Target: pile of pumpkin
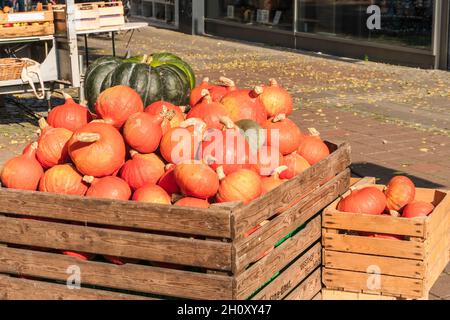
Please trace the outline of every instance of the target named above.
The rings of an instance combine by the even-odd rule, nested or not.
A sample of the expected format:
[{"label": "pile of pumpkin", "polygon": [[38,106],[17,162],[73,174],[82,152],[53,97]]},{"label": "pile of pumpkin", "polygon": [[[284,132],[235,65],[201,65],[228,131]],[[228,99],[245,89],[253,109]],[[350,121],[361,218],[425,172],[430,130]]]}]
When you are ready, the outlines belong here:
[{"label": "pile of pumpkin", "polygon": [[[366,214],[375,215],[388,215],[396,217],[411,218],[422,218],[432,214],[434,208],[433,204],[425,201],[415,200],[416,188],[413,182],[407,176],[394,176],[388,183],[383,190],[374,186],[364,186],[351,188],[351,193],[339,202],[337,208],[340,211],[345,212]],[[401,240],[402,238],[396,235],[359,233],[360,235]]]},{"label": "pile of pumpkin", "polygon": [[[88,108],[75,102],[69,95],[65,96],[65,103],[52,109],[46,119],[39,119],[40,134],[37,140],[27,146],[21,155],[7,161],[1,174],[2,186],[9,188],[122,200],[132,200],[145,202],[200,207],[208,208],[211,202],[241,201],[247,203],[282,184],[328,156],[329,148],[314,131],[312,135],[303,134],[295,123],[288,118],[294,108],[291,95],[273,80],[269,84],[251,89],[238,89],[231,80],[222,77],[217,84],[212,84],[206,79],[191,91],[189,107],[180,107],[165,101],[157,101],[145,107],[141,96],[128,86],[120,85],[105,89],[98,97],[94,105],[95,113],[91,113]],[[237,161],[230,163],[205,160],[218,158],[217,150],[209,154],[199,154],[211,141],[205,139],[212,130],[221,133],[226,141],[227,133],[244,136],[245,141],[257,141],[253,147],[248,142],[243,152],[224,143],[221,153]],[[251,140],[245,135],[249,128],[260,130],[279,130],[279,151],[275,151],[279,161],[276,166],[264,157],[272,157],[271,135]],[[180,143],[192,146],[190,154],[182,154],[180,159],[172,159],[175,150]],[[173,136],[182,129],[189,138],[178,142]],[[252,164],[245,161],[252,152],[257,152],[257,162]]]}]

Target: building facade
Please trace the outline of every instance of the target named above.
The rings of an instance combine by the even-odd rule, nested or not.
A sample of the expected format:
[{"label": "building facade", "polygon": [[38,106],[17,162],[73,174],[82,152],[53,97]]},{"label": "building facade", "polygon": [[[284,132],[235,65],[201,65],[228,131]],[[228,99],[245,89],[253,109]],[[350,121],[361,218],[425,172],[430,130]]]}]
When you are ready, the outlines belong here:
[{"label": "building facade", "polygon": [[450,7],[448,0],[186,0],[156,1],[134,0],[143,3],[172,3],[174,16],[172,27],[188,33],[206,34],[285,47],[307,50],[346,57],[428,68],[450,69],[449,25]]}]

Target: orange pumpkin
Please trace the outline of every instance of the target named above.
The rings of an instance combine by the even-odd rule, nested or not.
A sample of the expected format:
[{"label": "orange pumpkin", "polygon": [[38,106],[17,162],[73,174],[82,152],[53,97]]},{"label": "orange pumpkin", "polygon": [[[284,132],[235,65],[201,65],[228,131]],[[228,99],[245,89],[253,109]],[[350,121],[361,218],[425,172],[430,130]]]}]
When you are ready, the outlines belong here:
[{"label": "orange pumpkin", "polygon": [[164,164],[160,158],[154,153],[148,154],[140,154],[133,150],[129,152],[131,153],[132,159],[128,160],[123,166],[120,172],[120,177],[126,181],[132,190],[136,190],[142,187],[147,184],[156,184],[160,178],[164,173]]},{"label": "orange pumpkin", "polygon": [[277,168],[276,168],[271,176],[267,177],[263,177],[261,178],[262,188],[262,194],[264,194],[274,189],[285,182],[289,180],[285,179],[280,179],[280,174],[287,170],[289,168],[286,166],[281,166]]},{"label": "orange pumpkin", "polygon": [[119,169],[125,161],[125,144],[120,132],[111,125],[100,122],[91,122],[74,133],[68,144],[69,155],[77,168],[82,174],[97,177],[101,177],[111,175]]},{"label": "orange pumpkin", "polygon": [[309,128],[310,135],[301,137],[300,145],[298,148],[297,153],[307,160],[310,165],[314,165],[327,157],[330,153],[328,147],[322,140],[318,131],[313,128]]},{"label": "orange pumpkin", "polygon": [[63,164],[71,161],[68,152],[68,142],[71,138],[73,133],[69,130],[64,128],[54,128],[48,125],[48,124],[44,118],[39,119],[39,125],[41,130],[41,134],[38,140],[39,145],[36,153],[36,157],[41,164],[45,168],[50,168],[58,164]]},{"label": "orange pumpkin", "polygon": [[294,122],[287,118],[285,114],[280,114],[268,120],[263,124],[263,128],[267,130],[267,145],[272,146],[276,146],[278,143],[278,147],[281,154],[286,155],[291,153],[297,150],[300,144],[302,138],[302,134],[298,126]]},{"label": "orange pumpkin", "polygon": [[185,116],[180,107],[174,105],[165,101],[161,100],[153,103],[146,107],[144,111],[149,114],[154,115],[158,115],[164,113],[169,115],[162,120],[161,127],[164,135],[170,128],[174,128],[179,126],[184,120]]},{"label": "orange pumpkin", "polygon": [[176,165],[174,172],[176,181],[182,193],[187,196],[190,196],[202,199],[206,199],[215,195],[219,187],[219,180],[216,173],[208,165],[198,161],[186,161]]},{"label": "orange pumpkin", "polygon": [[245,205],[260,196],[262,192],[262,185],[260,176],[252,170],[245,169],[241,169],[226,176],[225,175],[221,167],[218,167],[217,172],[220,179],[220,185],[217,193],[216,200],[219,202],[229,202],[242,201]]},{"label": "orange pumpkin", "polygon": [[45,172],[40,181],[39,187],[39,191],[63,194],[84,196],[88,188],[87,184],[84,183],[82,175],[70,164],[63,164],[61,165],[57,165],[51,168]]},{"label": "orange pumpkin", "polygon": [[402,213],[402,217],[408,218],[421,217],[425,217],[432,213],[434,209],[434,205],[428,202],[422,201],[413,201],[405,206],[403,209]]},{"label": "orange pumpkin", "polygon": [[295,152],[284,157],[284,163],[287,167],[287,169],[280,173],[280,178],[285,179],[290,179],[298,175],[312,166],[301,156]]},{"label": "orange pumpkin", "polygon": [[181,206],[193,207],[202,208],[209,208],[210,205],[208,201],[204,199],[200,199],[191,197],[186,197],[184,198],[183,198],[174,203],[174,205]]},{"label": "orange pumpkin", "polygon": [[387,202],[386,206],[388,210],[392,210],[399,211],[405,206],[409,203],[413,201],[415,197],[415,186],[413,182],[409,178],[405,176],[394,176],[389,182],[384,192],[386,196]]},{"label": "orange pumpkin", "polygon": [[148,184],[135,191],[132,198],[134,201],[151,203],[160,204],[166,204],[171,205],[171,199],[169,195],[160,187],[156,185],[152,184]]},{"label": "orange pumpkin", "polygon": [[38,143],[34,142],[25,150],[23,154],[8,160],[5,164],[1,173],[0,178],[3,186],[8,188],[26,190],[36,190],[40,180],[44,172],[42,166],[36,159],[35,155],[38,147]]},{"label": "orange pumpkin", "polygon": [[138,93],[128,86],[118,85],[107,89],[100,94],[95,104],[95,109],[98,116],[105,120],[105,122],[110,124],[119,129],[120,129],[129,117],[133,114],[138,112],[142,112],[144,108],[142,100]]},{"label": "orange pumpkin", "polygon": [[131,190],[127,183],[122,179],[118,177],[113,176],[109,176],[101,178],[95,178],[91,176],[84,176],[83,181],[91,185],[90,186],[86,193],[86,196],[92,197],[109,199],[118,200],[129,200],[131,196]]},{"label": "orange pumpkin", "polygon": [[176,182],[174,171],[176,165],[172,164],[167,164],[165,167],[165,171],[163,175],[161,177],[158,182],[158,185],[164,189],[169,195],[170,195],[181,192]]},{"label": "orange pumpkin", "polygon": [[65,99],[65,103],[54,108],[49,112],[47,120],[50,126],[57,128],[64,128],[69,130],[73,132],[79,129],[88,123],[92,120],[92,116],[87,107],[76,103],[70,95],[63,93]]}]

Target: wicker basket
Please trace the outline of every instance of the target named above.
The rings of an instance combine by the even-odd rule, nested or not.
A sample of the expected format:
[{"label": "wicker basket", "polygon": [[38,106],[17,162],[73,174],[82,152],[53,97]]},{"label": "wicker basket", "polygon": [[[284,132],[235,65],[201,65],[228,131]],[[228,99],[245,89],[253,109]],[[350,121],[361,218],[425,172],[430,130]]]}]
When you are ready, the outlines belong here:
[{"label": "wicker basket", "polygon": [[25,66],[25,62],[20,59],[12,58],[0,58],[0,81],[13,80],[20,79],[23,67]]}]

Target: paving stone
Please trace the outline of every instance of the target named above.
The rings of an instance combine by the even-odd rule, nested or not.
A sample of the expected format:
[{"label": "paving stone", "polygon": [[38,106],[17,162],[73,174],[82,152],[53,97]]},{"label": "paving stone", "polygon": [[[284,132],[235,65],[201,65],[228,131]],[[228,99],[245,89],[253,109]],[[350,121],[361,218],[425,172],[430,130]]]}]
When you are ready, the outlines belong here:
[{"label": "paving stone", "polygon": [[444,298],[450,298],[450,275],[443,273],[438,279],[430,291],[432,294],[443,299]]}]

